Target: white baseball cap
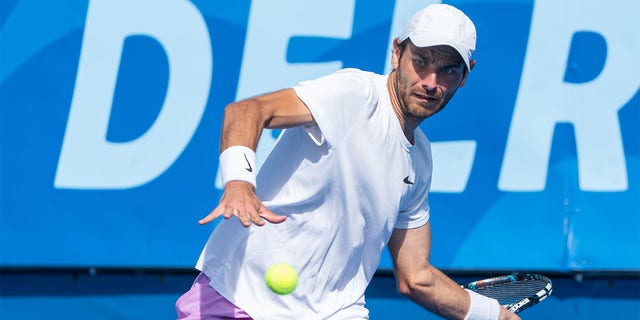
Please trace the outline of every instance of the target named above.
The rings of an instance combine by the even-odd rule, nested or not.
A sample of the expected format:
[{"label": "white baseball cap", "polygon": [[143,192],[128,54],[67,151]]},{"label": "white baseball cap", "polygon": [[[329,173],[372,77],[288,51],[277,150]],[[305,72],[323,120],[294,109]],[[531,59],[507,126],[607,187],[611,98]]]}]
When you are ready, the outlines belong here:
[{"label": "white baseball cap", "polygon": [[472,21],[460,10],[450,5],[444,4],[432,4],[419,11],[412,16],[406,24],[402,35],[399,38],[401,42],[409,38],[417,47],[426,47],[440,45],[447,45],[452,47],[458,51],[462,57],[468,69],[471,56],[475,49],[476,41],[476,30]]}]

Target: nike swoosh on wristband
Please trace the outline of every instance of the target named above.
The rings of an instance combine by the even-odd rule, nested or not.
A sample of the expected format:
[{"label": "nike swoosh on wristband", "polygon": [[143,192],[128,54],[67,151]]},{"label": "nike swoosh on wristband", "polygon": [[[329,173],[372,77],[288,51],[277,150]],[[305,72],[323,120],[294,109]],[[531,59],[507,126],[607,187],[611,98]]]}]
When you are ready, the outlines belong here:
[{"label": "nike swoosh on wristband", "polygon": [[244,169],[251,173],[252,171],[253,173],[252,167],[246,155],[246,154],[243,153],[244,156],[248,167],[247,167]]},{"label": "nike swoosh on wristband", "polygon": [[412,185],[415,183],[409,180],[409,176],[406,176],[403,181],[403,182],[407,184]]}]

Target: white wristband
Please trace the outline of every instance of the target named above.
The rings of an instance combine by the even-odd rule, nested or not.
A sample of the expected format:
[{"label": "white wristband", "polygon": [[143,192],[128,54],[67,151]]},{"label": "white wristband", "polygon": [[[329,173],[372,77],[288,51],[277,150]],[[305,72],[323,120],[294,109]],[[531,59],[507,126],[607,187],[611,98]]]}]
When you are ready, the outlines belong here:
[{"label": "white wristband", "polygon": [[500,312],[500,306],[497,300],[490,298],[467,289],[464,290],[468,292],[470,299],[470,307],[468,312],[464,320],[498,320]]},{"label": "white wristband", "polygon": [[228,181],[239,180],[249,182],[256,188],[256,153],[251,149],[244,146],[231,146],[224,150],[219,157],[219,163],[222,183],[224,187]]}]

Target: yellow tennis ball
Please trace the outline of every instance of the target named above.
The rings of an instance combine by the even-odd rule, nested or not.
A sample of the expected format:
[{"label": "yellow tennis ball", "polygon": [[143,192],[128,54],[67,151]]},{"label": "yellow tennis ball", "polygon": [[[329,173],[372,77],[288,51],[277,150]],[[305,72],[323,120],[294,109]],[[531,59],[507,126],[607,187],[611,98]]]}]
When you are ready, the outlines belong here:
[{"label": "yellow tennis ball", "polygon": [[268,270],[265,276],[265,279],[268,287],[275,293],[282,295],[290,294],[296,288],[298,281],[298,276],[296,270],[291,266],[287,264],[283,263],[279,263],[271,266]]}]

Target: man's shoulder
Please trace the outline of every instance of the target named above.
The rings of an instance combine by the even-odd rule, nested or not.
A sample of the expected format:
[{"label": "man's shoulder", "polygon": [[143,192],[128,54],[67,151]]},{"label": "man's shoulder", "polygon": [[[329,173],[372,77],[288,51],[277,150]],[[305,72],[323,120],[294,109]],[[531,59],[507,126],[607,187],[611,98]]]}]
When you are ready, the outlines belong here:
[{"label": "man's shoulder", "polygon": [[317,84],[321,83],[341,86],[345,86],[355,85],[359,83],[363,85],[368,86],[384,78],[385,77],[376,73],[355,68],[343,68],[315,79],[303,81],[297,86],[299,86],[311,83]]},{"label": "man's shoulder", "polygon": [[383,75],[374,72],[362,70],[357,68],[344,68],[335,72],[335,74],[347,75],[351,75],[355,77],[360,77],[370,79],[380,79],[384,77]]},{"label": "man's shoulder", "polygon": [[359,69],[355,68],[346,68],[338,70],[334,74],[335,76],[342,77],[348,82],[349,82],[349,86],[362,87],[357,90],[362,90],[362,92],[369,92],[369,94],[382,90],[386,90],[386,82],[387,76],[373,72]]}]

